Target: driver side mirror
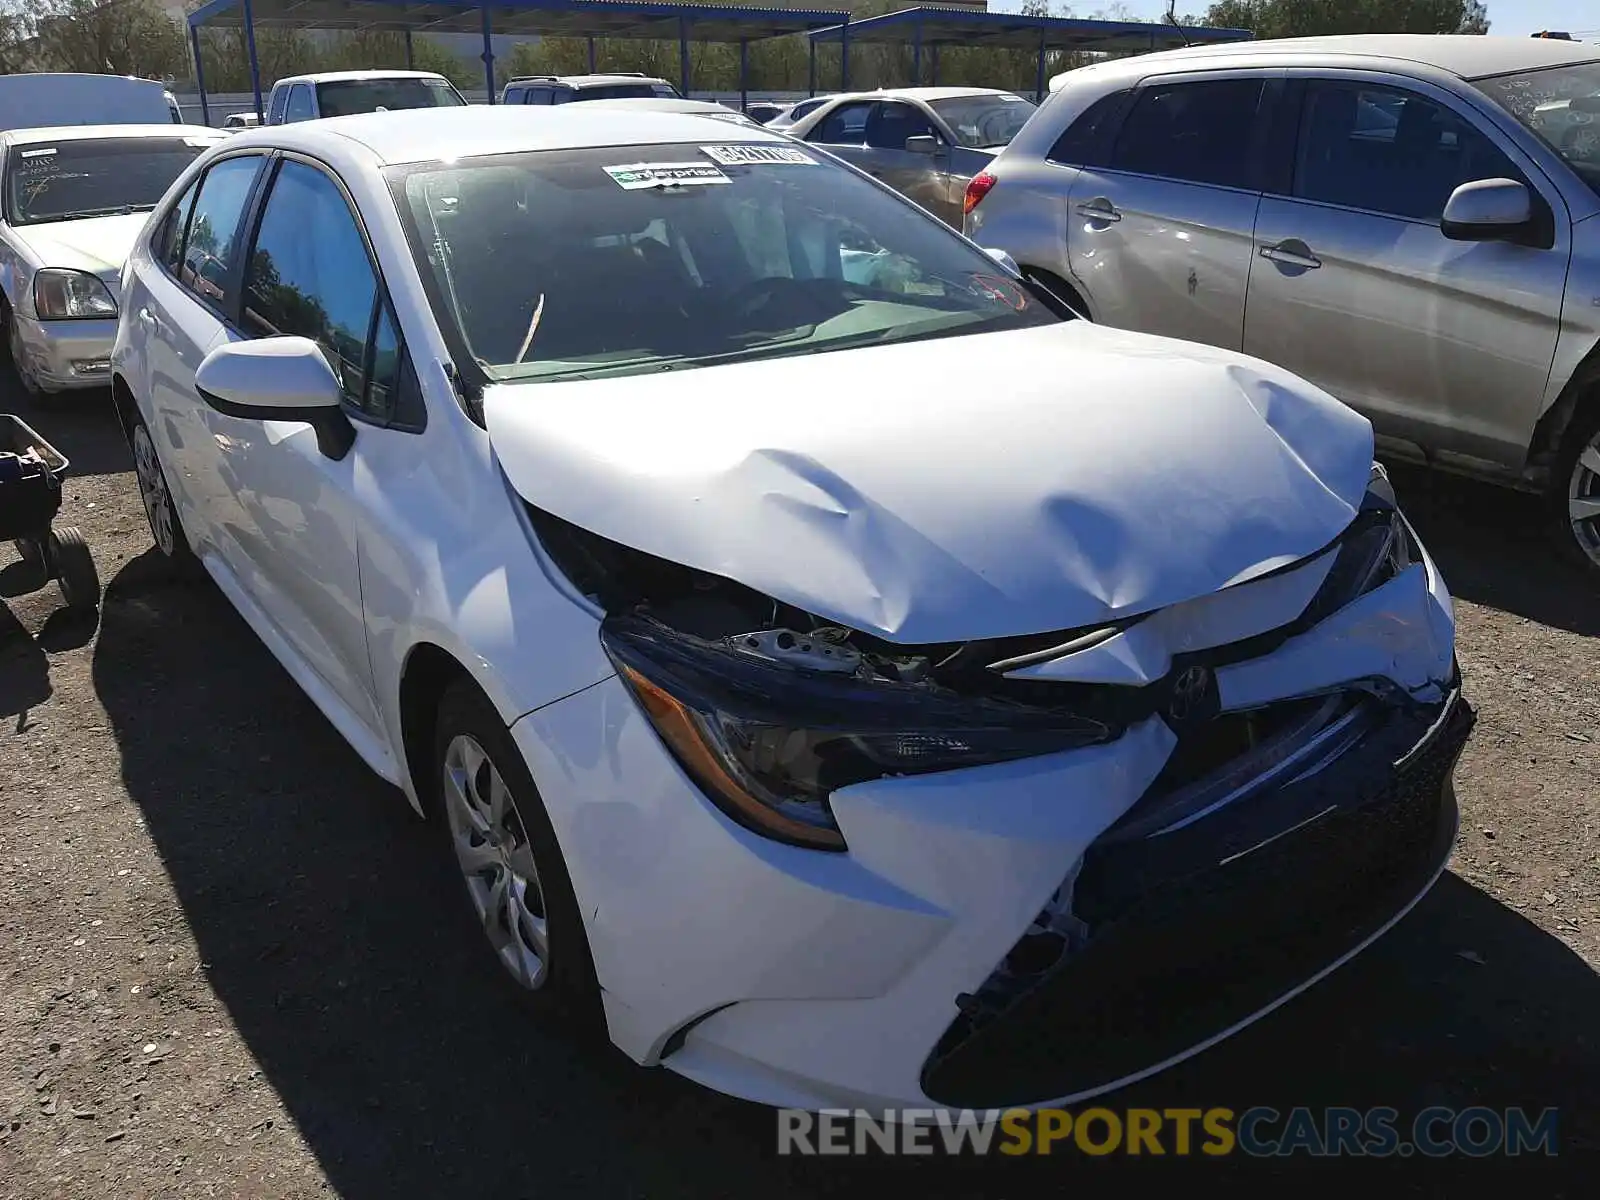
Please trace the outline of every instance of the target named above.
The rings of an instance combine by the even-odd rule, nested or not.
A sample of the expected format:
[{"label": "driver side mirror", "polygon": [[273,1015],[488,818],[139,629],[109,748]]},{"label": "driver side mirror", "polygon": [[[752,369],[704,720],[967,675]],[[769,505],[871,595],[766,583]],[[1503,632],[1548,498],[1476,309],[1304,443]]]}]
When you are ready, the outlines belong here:
[{"label": "driver side mirror", "polygon": [[942,147],[942,143],[938,137],[930,134],[908,136],[905,141],[905,150],[911,153],[931,156],[939,153]]},{"label": "driver side mirror", "polygon": [[1459,241],[1525,241],[1534,223],[1534,206],[1531,192],[1524,183],[1504,178],[1494,178],[1465,183],[1456,189],[1447,202],[1441,222],[1441,230],[1445,237]]},{"label": "driver side mirror", "polygon": [[202,361],[195,375],[195,389],[208,405],[224,415],[243,420],[272,420],[305,422],[315,430],[319,451],[333,460],[343,459],[355,441],[356,430],[343,409],[343,388],[318,343],[303,337],[284,336],[228,343],[215,348]]}]

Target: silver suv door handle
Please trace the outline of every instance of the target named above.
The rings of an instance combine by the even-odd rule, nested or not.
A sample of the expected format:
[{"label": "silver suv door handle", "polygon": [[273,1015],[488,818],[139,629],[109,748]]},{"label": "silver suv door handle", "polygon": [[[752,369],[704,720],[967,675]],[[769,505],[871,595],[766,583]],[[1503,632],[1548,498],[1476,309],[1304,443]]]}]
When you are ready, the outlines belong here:
[{"label": "silver suv door handle", "polygon": [[1122,219],[1122,215],[1110,201],[1101,198],[1079,204],[1076,210],[1079,214],[1092,220],[1111,223],[1117,222]]},{"label": "silver suv door handle", "polygon": [[1322,263],[1302,241],[1291,239],[1275,245],[1263,247],[1260,252],[1262,257],[1276,263],[1308,270],[1320,268]]}]

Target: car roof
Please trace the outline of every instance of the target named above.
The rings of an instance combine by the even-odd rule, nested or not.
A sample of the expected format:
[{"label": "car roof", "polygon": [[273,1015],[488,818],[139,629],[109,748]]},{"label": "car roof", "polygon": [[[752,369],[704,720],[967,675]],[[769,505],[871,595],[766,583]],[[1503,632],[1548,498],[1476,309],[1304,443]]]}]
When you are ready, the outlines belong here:
[{"label": "car roof", "polygon": [[1016,96],[1016,93],[994,88],[946,86],[907,87],[881,88],[874,91],[842,94],[828,98],[889,97],[913,99],[925,102],[970,97],[993,96]]},{"label": "car roof", "polygon": [[356,146],[379,166],[529,151],[706,142],[768,142],[789,145],[788,138],[759,126],[735,126],[695,114],[615,108],[592,103],[543,107],[485,105],[357,114],[277,126],[252,128],[229,139],[229,149],[260,146],[343,153]]},{"label": "car roof", "polygon": [[591,74],[560,76],[537,76],[519,77],[512,80],[507,84],[556,83],[577,88],[630,83],[663,83],[668,82],[660,77],[643,76],[636,74],[597,73]]},{"label": "car roof", "polygon": [[738,110],[714,101],[704,101],[678,97],[653,96],[649,97],[612,97],[594,100],[586,103],[611,107],[624,111],[649,111],[695,113],[732,113],[738,116]]},{"label": "car roof", "polygon": [[444,79],[442,75],[434,72],[394,69],[363,69],[310,73],[286,77],[277,80],[274,87],[299,83],[318,83],[393,78]]},{"label": "car roof", "polygon": [[1116,65],[1145,73],[1159,73],[1166,63],[1223,60],[1237,67],[1259,59],[1262,65],[1282,63],[1285,57],[1380,59],[1426,65],[1469,80],[1518,71],[1600,60],[1600,46],[1546,39],[1457,35],[1365,34],[1237,42],[1172,50],[1122,60]]},{"label": "car roof", "polygon": [[157,137],[204,138],[222,141],[224,136],[220,130],[204,126],[174,124],[125,124],[79,125],[59,127],[18,128],[0,132],[0,144],[10,145],[97,139],[112,137]]}]

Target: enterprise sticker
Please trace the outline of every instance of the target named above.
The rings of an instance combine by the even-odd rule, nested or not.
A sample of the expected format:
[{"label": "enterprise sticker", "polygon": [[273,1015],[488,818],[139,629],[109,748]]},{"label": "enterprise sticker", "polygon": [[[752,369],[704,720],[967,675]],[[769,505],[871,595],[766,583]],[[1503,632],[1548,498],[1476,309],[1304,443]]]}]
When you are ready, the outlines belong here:
[{"label": "enterprise sticker", "polygon": [[701,146],[701,151],[716,162],[726,166],[761,165],[817,165],[818,160],[801,150],[791,147],[748,144]]},{"label": "enterprise sticker", "polygon": [[729,183],[731,179],[715,166],[699,162],[680,162],[676,163],[638,163],[606,167],[605,172],[624,190],[635,190],[666,186],[700,185]]}]

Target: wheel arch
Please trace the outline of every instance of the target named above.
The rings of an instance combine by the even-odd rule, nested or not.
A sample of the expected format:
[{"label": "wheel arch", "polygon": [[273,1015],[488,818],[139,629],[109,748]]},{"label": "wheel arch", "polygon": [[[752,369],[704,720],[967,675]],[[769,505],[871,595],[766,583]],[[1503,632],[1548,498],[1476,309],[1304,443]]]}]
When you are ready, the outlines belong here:
[{"label": "wheel arch", "polygon": [[410,783],[409,797],[421,816],[431,818],[436,815],[438,798],[431,761],[434,732],[441,696],[452,683],[464,679],[482,693],[492,708],[498,709],[465,665],[452,653],[435,643],[423,641],[414,645],[406,655],[399,681],[398,709],[403,765]]},{"label": "wheel arch", "polygon": [[114,412],[125,441],[131,449],[133,424],[137,414],[137,403],[130,387],[121,373],[113,373],[111,388]]},{"label": "wheel arch", "polygon": [[1060,296],[1062,300],[1092,322],[1094,318],[1093,311],[1080,290],[1072,283],[1049,269],[1023,263],[1019,268],[1020,272]]},{"label": "wheel arch", "polygon": [[1545,487],[1552,487],[1562,482],[1554,478],[1553,470],[1565,450],[1568,437],[1581,416],[1600,406],[1600,342],[1597,342],[1580,362],[1567,381],[1556,401],[1543,415],[1536,424],[1524,468],[1525,476]]}]

